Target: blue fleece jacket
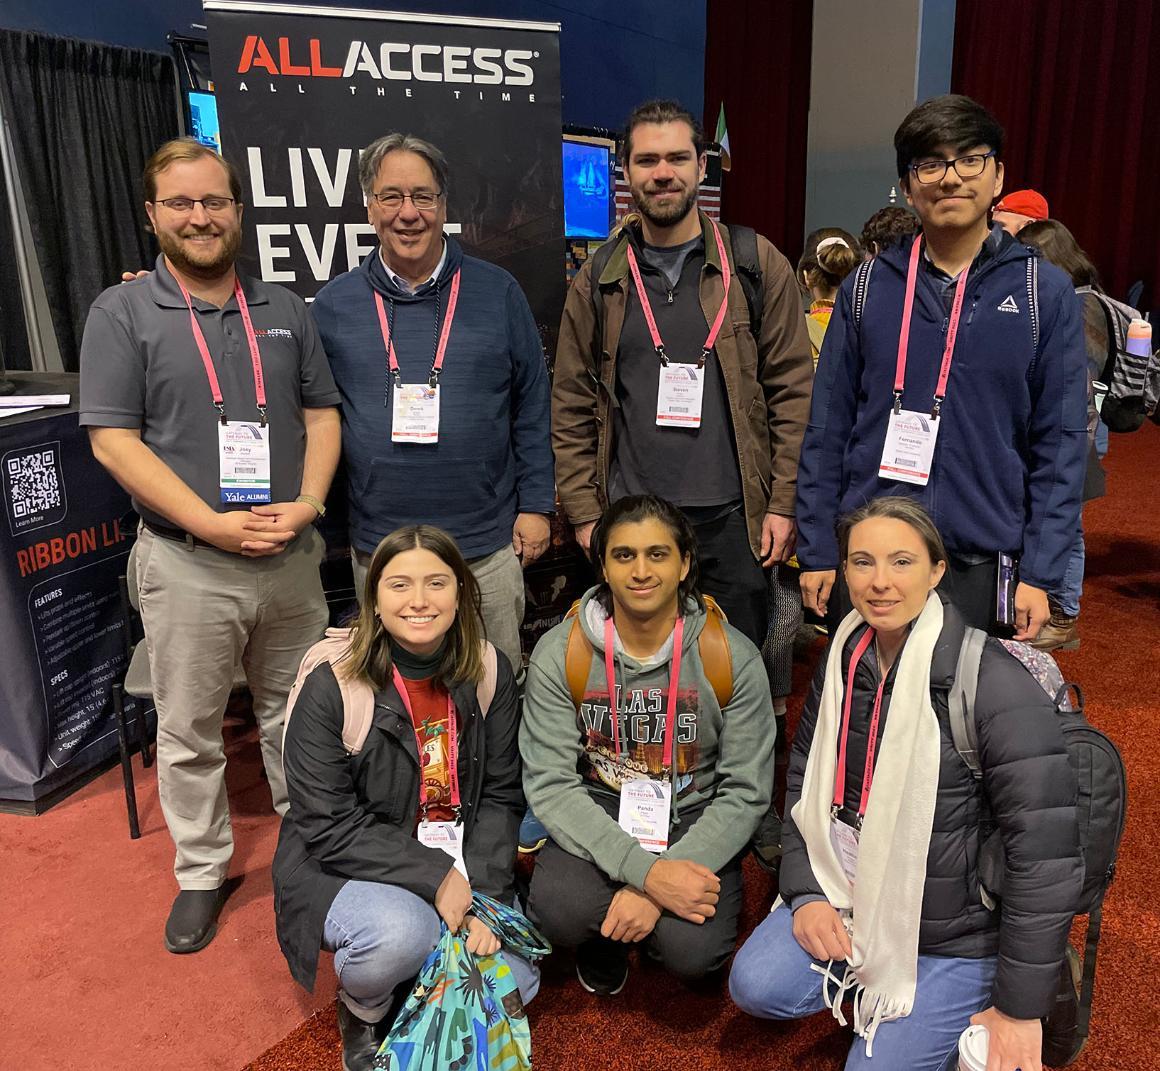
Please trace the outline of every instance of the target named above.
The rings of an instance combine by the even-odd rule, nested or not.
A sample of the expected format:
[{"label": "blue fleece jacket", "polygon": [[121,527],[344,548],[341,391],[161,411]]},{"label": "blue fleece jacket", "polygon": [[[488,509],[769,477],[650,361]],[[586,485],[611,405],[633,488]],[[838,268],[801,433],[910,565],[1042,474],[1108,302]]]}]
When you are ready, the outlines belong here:
[{"label": "blue fleece jacket", "polygon": [[[995,251],[971,267],[929,483],[924,487],[878,478],[891,404],[910,246],[905,242],[882,253],[870,268],[860,326],[851,317],[858,272],[843,284],[822,348],[798,475],[798,558],[805,570],[837,568],[836,519],[872,498],[893,494],[914,496],[928,509],[953,554],[992,554],[1002,550],[1020,557],[1020,579],[1045,591],[1059,588],[1078,526],[1086,458],[1086,374],[1081,310],[1069,278],[1029,248],[1005,235]],[[919,270],[913,309],[903,407],[921,412],[931,407],[949,320],[940,282],[927,270]]]},{"label": "blue fleece jacket", "polygon": [[[447,237],[447,259],[438,279],[407,294],[391,280],[376,249],[359,267],[333,280],[318,293],[311,309],[342,398],[343,435],[352,546],[371,552],[383,537],[404,524],[431,523],[448,530],[469,559],[492,553],[510,542],[517,512],[552,513],[556,508],[550,440],[550,392],[540,337],[528,303],[516,280],[504,269],[464,254],[458,243]],[[403,383],[426,382],[432,366],[438,335],[448,305],[451,279],[462,268],[460,292],[441,375],[439,436],[436,444],[393,443],[390,376],[373,294],[377,290],[386,300]]]}]

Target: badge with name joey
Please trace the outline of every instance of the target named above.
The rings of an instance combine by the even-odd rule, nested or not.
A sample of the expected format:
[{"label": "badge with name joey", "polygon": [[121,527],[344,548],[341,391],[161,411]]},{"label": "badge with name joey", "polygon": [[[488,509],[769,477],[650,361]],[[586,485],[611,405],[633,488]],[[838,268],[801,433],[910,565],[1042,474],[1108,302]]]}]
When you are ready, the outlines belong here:
[{"label": "badge with name joey", "polygon": [[849,882],[853,885],[857,868],[859,848],[860,829],[857,824],[851,824],[840,817],[838,809],[834,808],[831,812],[831,817],[829,833],[831,843],[843,872]]},{"label": "badge with name joey", "polygon": [[434,444],[438,441],[439,421],[439,384],[424,383],[410,384],[396,383],[393,390],[392,442],[404,443]]},{"label": "badge with name joey", "polygon": [[878,474],[880,478],[905,482],[921,486],[927,485],[929,479],[940,420],[929,413],[901,409],[890,412],[886,437]]},{"label": "badge with name joey", "polygon": [[667,850],[671,801],[671,785],[667,780],[640,779],[624,782],[621,787],[618,824],[639,842],[642,847],[651,852],[660,853]]},{"label": "badge with name joey", "polygon": [[220,490],[222,502],[226,504],[271,503],[270,430],[269,424],[243,421],[218,422]]},{"label": "badge with name joey", "polygon": [[705,369],[695,364],[671,362],[660,366],[656,422],[657,426],[668,427],[699,428],[701,421]]},{"label": "badge with name joey", "polygon": [[418,828],[418,841],[429,847],[438,848],[453,859],[455,868],[467,879],[468,875],[464,861],[463,850],[463,827],[461,822],[431,821],[421,821]]}]

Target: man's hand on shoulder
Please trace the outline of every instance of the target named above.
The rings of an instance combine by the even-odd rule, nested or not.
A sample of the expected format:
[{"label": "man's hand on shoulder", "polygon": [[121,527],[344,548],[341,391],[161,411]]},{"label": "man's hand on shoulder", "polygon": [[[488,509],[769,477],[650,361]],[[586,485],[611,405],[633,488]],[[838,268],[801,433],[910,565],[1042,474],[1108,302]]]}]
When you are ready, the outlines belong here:
[{"label": "man's hand on shoulder", "polygon": [[130,282],[147,277],[151,272],[148,270],[140,270],[135,272],[131,271],[124,271],[121,276],[121,282]]}]

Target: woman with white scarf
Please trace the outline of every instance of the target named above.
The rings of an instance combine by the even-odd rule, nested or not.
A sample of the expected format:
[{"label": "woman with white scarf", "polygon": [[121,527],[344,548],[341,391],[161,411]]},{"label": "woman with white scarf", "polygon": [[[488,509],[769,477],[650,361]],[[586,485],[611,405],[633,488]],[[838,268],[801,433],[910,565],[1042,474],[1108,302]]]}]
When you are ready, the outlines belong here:
[{"label": "woman with white scarf", "polygon": [[[736,955],[729,983],[734,1002],[751,1015],[776,1019],[799,1018],[829,1008],[842,1025],[850,1014],[856,1035],[844,1067],[894,1071],[936,1071],[955,1067],[957,1037],[971,1023],[986,1025],[991,1036],[987,1071],[1041,1071],[1041,1018],[1049,1012],[1083,875],[1076,821],[1076,783],[1051,702],[1031,675],[995,640],[986,641],[975,704],[983,779],[977,783],[954,747],[946,705],[964,632],[963,619],[935,590],[945,570],[946,551],[929,515],[911,499],[884,496],[844,519],[838,534],[845,577],[855,609],[843,621],[817,674],[794,740],[788,777],[785,841],[778,902]],[[996,906],[980,887],[977,863],[982,834],[997,826],[1005,848],[1004,899]]]}]

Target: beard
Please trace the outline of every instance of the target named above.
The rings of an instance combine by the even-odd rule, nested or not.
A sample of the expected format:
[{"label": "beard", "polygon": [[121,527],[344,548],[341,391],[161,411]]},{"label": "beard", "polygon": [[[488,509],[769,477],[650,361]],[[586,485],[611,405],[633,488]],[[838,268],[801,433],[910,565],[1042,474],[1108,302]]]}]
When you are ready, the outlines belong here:
[{"label": "beard", "polygon": [[232,267],[237,258],[241,243],[241,226],[235,225],[226,229],[219,229],[219,243],[215,249],[199,248],[197,243],[188,241],[177,234],[167,231],[157,231],[156,236],[161,249],[171,264],[183,274],[193,278],[209,281],[216,280]]},{"label": "beard", "polygon": [[696,205],[698,190],[695,186],[682,197],[666,204],[658,203],[650,199],[650,194],[642,189],[632,189],[633,197],[637,208],[644,217],[658,227],[670,227],[683,220]]}]

